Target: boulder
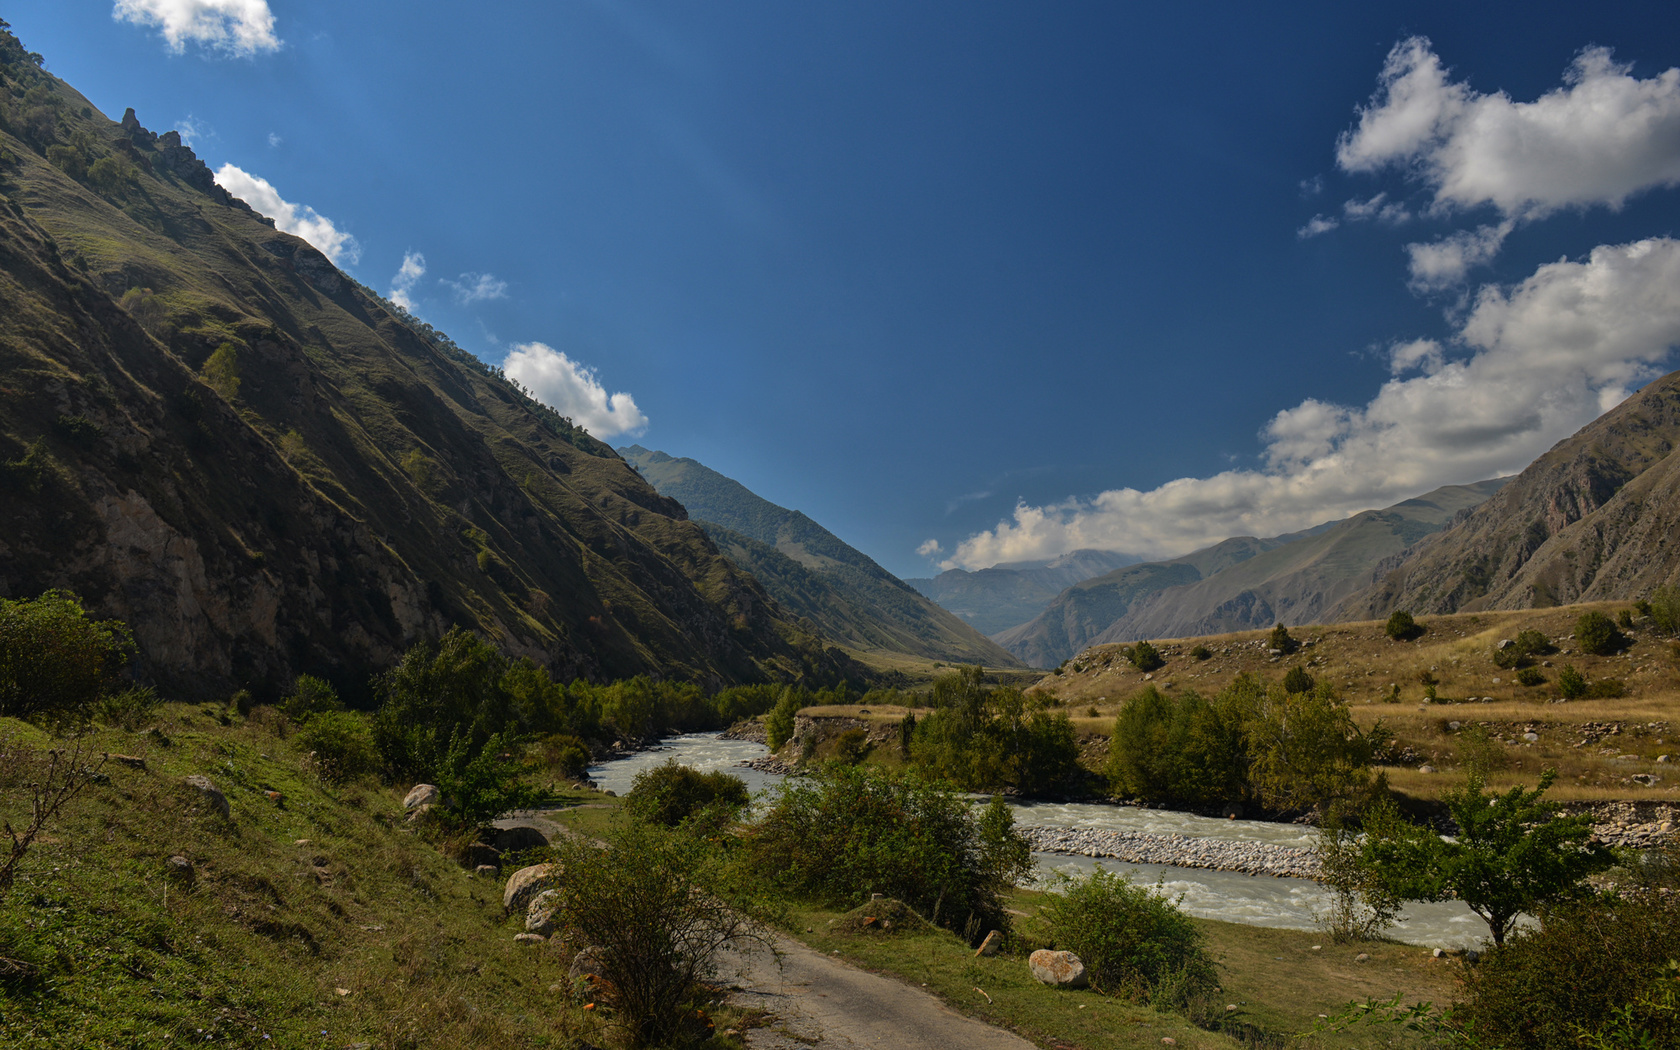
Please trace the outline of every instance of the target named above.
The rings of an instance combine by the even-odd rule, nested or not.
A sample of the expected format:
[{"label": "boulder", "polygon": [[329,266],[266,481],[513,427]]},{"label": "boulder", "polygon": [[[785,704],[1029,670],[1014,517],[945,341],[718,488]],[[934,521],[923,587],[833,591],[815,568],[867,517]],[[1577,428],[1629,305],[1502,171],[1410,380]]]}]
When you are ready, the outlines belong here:
[{"label": "boulder", "polygon": [[994,930],[988,933],[975,952],[976,957],[991,957],[997,955],[1002,945],[1002,935],[1000,931]]},{"label": "boulder", "polygon": [[413,810],[426,805],[437,805],[441,799],[441,792],[434,784],[415,784],[405,797],[403,805],[405,810]]},{"label": "boulder", "polygon": [[526,932],[515,935],[514,939],[516,943],[531,944],[540,944],[545,943],[547,938],[538,934]]},{"label": "boulder", "polygon": [[1066,988],[1082,988],[1089,985],[1085,967],[1077,955],[1071,952],[1041,949],[1032,953],[1028,961],[1029,968],[1034,978],[1047,985]]},{"label": "boulder", "polygon": [[592,977],[599,976],[604,957],[603,949],[595,947],[586,947],[575,955],[568,969],[568,977],[574,982]]},{"label": "boulder", "polygon": [[540,831],[535,828],[526,826],[516,826],[497,830],[493,839],[493,846],[503,854],[547,847],[550,843],[547,837]]},{"label": "boulder", "polygon": [[463,849],[460,862],[464,868],[475,869],[483,865],[493,865],[499,868],[501,856],[500,852],[493,846],[479,842],[474,842],[469,844]]},{"label": "boulder", "polygon": [[544,890],[557,888],[560,869],[557,864],[539,864],[522,868],[509,877],[504,890],[504,908],[508,914],[522,914],[526,912],[531,901]]},{"label": "boulder", "polygon": [[169,878],[180,883],[189,884],[194,880],[195,870],[191,861],[183,855],[173,855],[166,862],[165,871]]},{"label": "boulder", "polygon": [[499,866],[488,864],[482,864],[475,867],[474,871],[475,875],[482,876],[494,876],[499,874]]},{"label": "boulder", "polygon": [[225,818],[231,818],[230,806],[225,796],[207,776],[195,774],[185,778],[186,785],[196,791],[202,799]]},{"label": "boulder", "polygon": [[537,894],[528,905],[525,926],[527,931],[551,937],[557,927],[557,920],[563,900],[558,890],[548,889]]}]

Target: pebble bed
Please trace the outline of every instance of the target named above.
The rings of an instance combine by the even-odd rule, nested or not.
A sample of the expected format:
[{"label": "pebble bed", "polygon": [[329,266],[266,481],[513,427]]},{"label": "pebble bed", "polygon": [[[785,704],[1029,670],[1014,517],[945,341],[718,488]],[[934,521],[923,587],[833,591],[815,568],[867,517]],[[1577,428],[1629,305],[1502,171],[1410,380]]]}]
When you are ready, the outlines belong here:
[{"label": "pebble bed", "polygon": [[1319,860],[1311,849],[1263,843],[1243,842],[1191,836],[1150,834],[1135,832],[1031,826],[1017,828],[1035,851],[1093,857],[1110,857],[1134,864],[1156,864],[1237,872],[1253,875],[1318,879],[1320,872]]}]

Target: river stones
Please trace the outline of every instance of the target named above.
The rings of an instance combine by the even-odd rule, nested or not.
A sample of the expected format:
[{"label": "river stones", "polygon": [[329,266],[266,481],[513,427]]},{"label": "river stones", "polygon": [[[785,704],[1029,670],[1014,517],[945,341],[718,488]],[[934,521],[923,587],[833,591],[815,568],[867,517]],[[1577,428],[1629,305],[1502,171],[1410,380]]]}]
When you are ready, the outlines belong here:
[{"label": "river stones", "polygon": [[1163,835],[1092,828],[1033,826],[1018,829],[1035,851],[1098,857],[1111,857],[1135,864],[1157,864],[1242,872],[1247,874],[1283,877],[1317,878],[1321,869],[1315,852],[1308,848],[1184,835]]},{"label": "river stones", "polygon": [[1084,963],[1073,952],[1041,949],[1032,953],[1028,961],[1028,966],[1034,978],[1047,985],[1066,988],[1083,988],[1089,985]]}]

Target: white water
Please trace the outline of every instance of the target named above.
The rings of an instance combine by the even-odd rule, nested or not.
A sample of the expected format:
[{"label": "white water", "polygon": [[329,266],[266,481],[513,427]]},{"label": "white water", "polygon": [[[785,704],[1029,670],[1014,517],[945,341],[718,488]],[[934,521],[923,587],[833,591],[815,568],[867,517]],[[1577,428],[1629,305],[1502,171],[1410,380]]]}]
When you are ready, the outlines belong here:
[{"label": "white water", "polygon": [[[1308,930],[1318,928],[1314,913],[1328,907],[1329,895],[1311,880],[1246,875],[1239,873],[1161,865],[1132,865],[1110,858],[1098,859],[1046,853],[1034,854],[1041,880],[1058,872],[1076,876],[1099,864],[1108,870],[1126,873],[1145,886],[1161,881],[1166,892],[1176,898],[1182,895],[1182,909],[1198,917],[1272,927]],[[1087,803],[1024,802],[1012,804],[1019,824],[1134,831],[1160,835],[1182,835],[1311,847],[1315,840],[1313,828],[1248,820],[1223,820],[1170,811]],[[741,777],[756,797],[772,790],[784,778],[741,765],[769,753],[762,744],[721,739],[717,734],[688,734],[663,741],[661,748],[591,767],[589,774],[601,788],[626,794],[637,773],[673,759],[702,771],[725,770]],[[1481,947],[1487,939],[1487,925],[1465,905],[1449,903],[1408,905],[1403,920],[1388,934],[1399,940],[1434,947]]]}]

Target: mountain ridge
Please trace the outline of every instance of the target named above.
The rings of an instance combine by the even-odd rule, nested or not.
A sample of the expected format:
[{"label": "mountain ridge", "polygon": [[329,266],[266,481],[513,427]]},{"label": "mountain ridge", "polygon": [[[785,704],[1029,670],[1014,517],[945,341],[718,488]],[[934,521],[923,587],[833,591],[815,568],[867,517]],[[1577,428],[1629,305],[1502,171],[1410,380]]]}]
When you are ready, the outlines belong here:
[{"label": "mountain ridge", "polygon": [[978,570],[950,569],[935,577],[908,579],[903,581],[995,640],[998,635],[1037,616],[1061,591],[1082,581],[1143,560],[1139,556],[1092,550],[1077,550],[1052,559],[1005,563]]}]

